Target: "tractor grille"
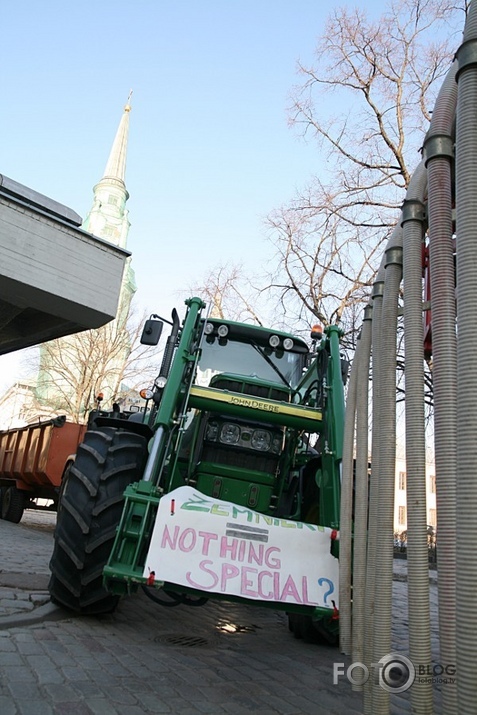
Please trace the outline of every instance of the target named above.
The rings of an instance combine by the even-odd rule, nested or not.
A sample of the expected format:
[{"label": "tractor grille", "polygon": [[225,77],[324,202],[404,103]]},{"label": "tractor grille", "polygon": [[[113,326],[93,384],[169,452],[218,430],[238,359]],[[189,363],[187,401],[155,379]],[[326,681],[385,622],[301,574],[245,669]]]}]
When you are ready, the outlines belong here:
[{"label": "tractor grille", "polygon": [[237,449],[232,446],[225,446],[209,443],[204,444],[201,460],[218,465],[232,466],[246,470],[254,470],[273,475],[276,474],[279,462],[279,456],[274,454],[265,454]]},{"label": "tractor grille", "polygon": [[[284,429],[279,427],[259,422],[250,424],[230,416],[208,413],[207,418],[207,426],[204,425],[204,437],[201,460],[219,465],[230,466],[246,470],[257,471],[275,476],[279,468]],[[260,381],[248,381],[235,376],[220,374],[212,378],[210,386],[217,389],[252,396],[258,398],[267,399],[284,402],[290,402],[290,390],[261,383]],[[251,437],[254,430],[262,430],[268,433],[275,442],[275,448],[264,451],[252,448]],[[223,423],[234,423],[242,433],[247,432],[249,437],[238,440],[236,445],[232,443],[226,444],[220,435]],[[215,424],[215,430],[209,429]],[[278,438],[278,449],[276,446]]]}]

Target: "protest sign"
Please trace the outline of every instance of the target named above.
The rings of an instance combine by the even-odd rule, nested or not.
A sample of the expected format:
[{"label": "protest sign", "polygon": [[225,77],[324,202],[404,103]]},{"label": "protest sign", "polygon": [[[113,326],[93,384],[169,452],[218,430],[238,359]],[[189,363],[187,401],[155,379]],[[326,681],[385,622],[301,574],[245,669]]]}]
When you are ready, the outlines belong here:
[{"label": "protest sign", "polygon": [[207,496],[187,485],[173,491],[161,498],[143,576],[153,581],[166,582],[186,586],[206,592],[238,596],[248,599],[334,608],[338,606],[338,559],[331,555],[331,529],[265,515],[234,504]]}]

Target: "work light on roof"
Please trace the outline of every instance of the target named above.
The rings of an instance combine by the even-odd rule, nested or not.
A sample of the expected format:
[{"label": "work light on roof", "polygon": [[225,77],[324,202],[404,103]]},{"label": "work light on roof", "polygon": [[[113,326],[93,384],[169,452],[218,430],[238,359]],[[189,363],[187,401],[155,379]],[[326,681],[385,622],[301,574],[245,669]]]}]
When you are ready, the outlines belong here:
[{"label": "work light on roof", "polygon": [[278,336],[276,335],[271,335],[269,339],[269,345],[273,348],[275,348],[279,346],[280,342],[280,340]]},{"label": "work light on roof", "polygon": [[229,330],[228,326],[224,325],[220,325],[218,328],[218,333],[219,337],[223,338],[226,337],[229,331]]},{"label": "work light on roof", "polygon": [[208,335],[212,334],[214,330],[214,326],[212,323],[208,322],[205,325],[204,329],[204,333],[207,335]]},{"label": "work light on roof", "polygon": [[293,340],[290,338],[285,338],[284,343],[283,341],[283,346],[285,350],[290,350],[293,348],[294,344]]}]

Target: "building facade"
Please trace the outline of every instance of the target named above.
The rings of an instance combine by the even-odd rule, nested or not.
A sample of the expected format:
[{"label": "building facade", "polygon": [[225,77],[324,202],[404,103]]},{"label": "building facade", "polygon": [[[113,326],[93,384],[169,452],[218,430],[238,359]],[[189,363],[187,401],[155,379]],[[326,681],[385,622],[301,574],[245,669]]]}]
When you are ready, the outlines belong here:
[{"label": "building facade", "polygon": [[[396,466],[395,490],[394,507],[394,531],[397,535],[407,531],[407,495],[408,475],[406,469],[406,463],[404,459],[396,459]],[[428,526],[436,530],[437,524],[436,495],[436,488],[435,465],[432,461],[426,464],[426,502],[427,522]]]}]

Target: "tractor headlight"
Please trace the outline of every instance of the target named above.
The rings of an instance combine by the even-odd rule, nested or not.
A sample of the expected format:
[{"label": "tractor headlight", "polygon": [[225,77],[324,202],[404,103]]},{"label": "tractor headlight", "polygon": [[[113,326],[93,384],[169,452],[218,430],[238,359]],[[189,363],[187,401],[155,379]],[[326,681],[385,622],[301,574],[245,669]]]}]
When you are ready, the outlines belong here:
[{"label": "tractor headlight", "polygon": [[278,336],[276,335],[271,335],[269,339],[269,344],[272,348],[276,348],[280,344],[280,340]]},{"label": "tractor headlight", "polygon": [[256,428],[252,425],[243,425],[213,419],[207,423],[204,437],[205,443],[218,442],[224,445],[228,445],[245,450],[249,450],[277,455],[281,455],[283,444],[283,434],[282,430],[272,428],[268,429]]},{"label": "tractor headlight", "polygon": [[278,436],[276,435],[273,437],[271,449],[270,451],[276,454],[280,454],[282,450],[283,444],[283,435]]},{"label": "tractor headlight", "polygon": [[271,433],[265,430],[254,430],[251,440],[251,446],[255,449],[261,451],[268,451],[270,448],[272,440],[272,436]]},{"label": "tractor headlight", "polygon": [[220,435],[220,441],[227,444],[234,444],[238,443],[240,439],[240,435],[241,431],[239,426],[235,424],[229,423],[224,423],[221,430]]},{"label": "tractor headlight", "polygon": [[210,441],[214,441],[217,440],[218,434],[219,426],[217,422],[208,422],[206,430],[205,439]]},{"label": "tractor headlight", "polygon": [[283,346],[286,351],[290,350],[293,348],[294,344],[293,340],[290,338],[286,338],[283,342]]}]

